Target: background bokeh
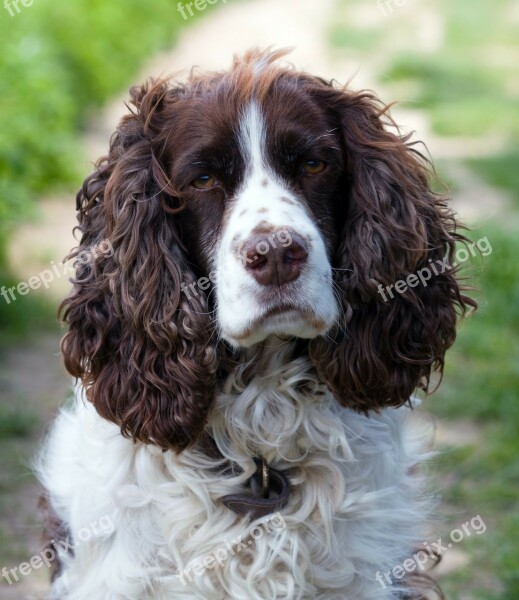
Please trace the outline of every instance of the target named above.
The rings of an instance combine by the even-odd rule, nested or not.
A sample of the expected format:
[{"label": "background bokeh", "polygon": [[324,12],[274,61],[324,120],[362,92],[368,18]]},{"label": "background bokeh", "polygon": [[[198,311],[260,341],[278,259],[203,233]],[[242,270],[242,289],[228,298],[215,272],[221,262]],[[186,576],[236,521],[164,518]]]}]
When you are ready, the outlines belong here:
[{"label": "background bokeh", "polygon": [[[127,88],[149,75],[170,74],[197,64],[204,68],[226,67],[235,53],[253,45],[295,46],[290,60],[298,66],[358,88],[373,88],[385,102],[397,101],[392,112],[404,131],[413,130],[427,145],[440,176],[450,190],[454,207],[472,230],[472,239],[487,238],[493,251],[466,264],[466,275],[478,285],[479,311],[462,325],[456,346],[450,351],[444,381],[436,394],[425,401],[425,408],[436,416],[438,456],[430,467],[443,501],[439,509],[442,514],[434,540],[479,514],[487,526],[485,534],[469,536],[446,553],[438,572],[448,599],[514,600],[519,597],[519,31],[519,1],[515,0],[322,0],[310,3],[299,0],[221,0],[190,15],[183,1],[185,19],[173,0],[35,0],[26,6],[10,2],[0,7],[0,286],[12,287],[57,266],[74,243],[75,193],[94,160],[106,151],[109,137],[123,112]],[[27,560],[41,549],[36,503],[39,489],[31,474],[30,462],[50,420],[67,395],[70,383],[60,364],[56,307],[68,288],[67,275],[55,275],[49,285],[9,300],[0,294],[0,568]],[[40,569],[11,586],[0,577],[0,599],[43,598],[48,574]]]}]

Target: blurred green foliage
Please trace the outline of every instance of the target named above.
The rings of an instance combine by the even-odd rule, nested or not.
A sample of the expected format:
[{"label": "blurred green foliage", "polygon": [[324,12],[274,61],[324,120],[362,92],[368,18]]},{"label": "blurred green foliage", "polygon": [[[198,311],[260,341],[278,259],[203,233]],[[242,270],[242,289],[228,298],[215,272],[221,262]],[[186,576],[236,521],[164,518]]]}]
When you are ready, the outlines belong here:
[{"label": "blurred green foliage", "polygon": [[[82,164],[78,135],[90,110],[130,84],[140,64],[153,52],[172,43],[179,28],[187,23],[176,10],[176,4],[166,0],[75,0],[71,2],[57,2],[53,0],[38,0],[11,16],[5,8],[0,9],[0,282],[7,285],[10,277],[6,263],[5,249],[9,233],[15,225],[33,215],[34,200],[38,195],[61,186],[79,183],[78,164]],[[26,303],[18,302],[19,306],[0,304],[0,332],[25,328],[17,317],[19,311],[27,313]]]},{"label": "blurred green foliage", "polygon": [[513,114],[514,106],[512,99],[507,97],[503,89],[504,84],[494,72],[482,70],[480,65],[476,64],[467,57],[457,54],[434,56],[413,55],[397,57],[392,66],[386,74],[393,82],[411,79],[418,82],[418,93],[413,99],[412,106],[428,109],[433,127],[439,134],[448,136],[461,135],[481,135],[505,126]]},{"label": "blurred green foliage", "polygon": [[508,0],[442,0],[438,5],[445,24],[441,46],[434,52],[402,52],[394,58],[391,66],[384,74],[391,81],[412,80],[419,85],[412,105],[427,109],[433,126],[438,133],[448,136],[459,135],[476,135],[507,132],[519,137],[519,121],[517,117],[519,94],[517,87],[517,56],[514,52],[519,38],[519,20],[512,17],[513,3]]},{"label": "blurred green foliage", "polygon": [[38,424],[38,419],[33,413],[24,408],[16,407],[10,407],[0,404],[0,440],[12,437],[26,437],[30,435]]},{"label": "blurred green foliage", "polygon": [[[499,154],[487,156],[469,161],[472,168],[485,178],[491,184],[507,190],[515,203],[515,207],[519,209],[519,133],[511,142],[509,148]],[[519,104],[517,110],[516,122],[519,121]]]},{"label": "blurred green foliage", "polygon": [[77,155],[77,134],[89,109],[99,104],[129,83],[139,64],[152,52],[171,42],[179,26],[181,18],[171,3],[165,0],[148,0],[145,4],[136,0],[77,0],[69,3],[40,0],[13,17],[6,11],[0,13],[0,45],[2,60],[0,68],[0,220],[3,236],[13,223],[25,218],[30,210],[30,201],[34,194],[44,192],[54,186],[71,182],[77,174],[74,159]]}]

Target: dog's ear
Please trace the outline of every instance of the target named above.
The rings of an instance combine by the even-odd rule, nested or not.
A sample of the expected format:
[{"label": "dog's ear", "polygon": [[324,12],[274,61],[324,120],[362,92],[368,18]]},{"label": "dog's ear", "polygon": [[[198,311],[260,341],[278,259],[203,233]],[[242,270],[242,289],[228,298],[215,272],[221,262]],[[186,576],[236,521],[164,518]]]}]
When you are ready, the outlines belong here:
[{"label": "dog's ear", "polygon": [[322,377],[340,402],[363,411],[404,404],[417,387],[428,391],[431,371],[443,371],[445,352],[455,340],[457,316],[470,306],[475,307],[475,302],[464,294],[457,279],[453,261],[456,244],[466,239],[457,231],[458,225],[445,200],[430,189],[428,163],[408,139],[391,130],[392,122],[387,116],[387,110],[369,92],[352,93],[321,85],[316,93],[323,105],[328,107],[341,130],[347,167],[340,199],[343,221],[338,250],[334,259],[336,282],[342,304],[343,317],[333,333],[310,342],[310,355]]},{"label": "dog's ear", "polygon": [[182,288],[194,282],[190,259],[182,249],[176,214],[182,209],[165,174],[164,136],[169,136],[167,117],[174,109],[179,92],[160,80],[131,90],[133,111],[123,118],[111,141],[109,155],[98,162],[96,171],[87,178],[77,196],[79,228],[82,234],[80,245],[68,258],[75,259],[76,273],[73,292],[60,306],[61,314],[69,329],[61,344],[66,367],[73,376],[81,379],[99,414],[120,426],[123,434],[135,440],[181,451],[194,442],[202,431],[213,399],[217,364],[216,349],[210,342],[212,329],[205,297],[182,293]]}]

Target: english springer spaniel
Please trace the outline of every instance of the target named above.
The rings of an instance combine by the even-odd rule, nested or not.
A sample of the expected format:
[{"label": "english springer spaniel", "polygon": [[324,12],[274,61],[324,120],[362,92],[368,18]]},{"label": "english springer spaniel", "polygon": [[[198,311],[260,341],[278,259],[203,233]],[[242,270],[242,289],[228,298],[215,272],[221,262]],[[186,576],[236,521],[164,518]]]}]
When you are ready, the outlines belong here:
[{"label": "english springer spaniel", "polygon": [[[61,412],[43,449],[39,469],[50,506],[70,542],[52,584],[52,598],[63,600],[277,600],[285,599],[326,600],[421,599],[420,569],[398,569],[422,542],[430,503],[417,465],[429,451],[427,429],[413,410],[413,391],[428,390],[431,371],[443,369],[445,351],[454,342],[457,317],[475,304],[461,289],[451,260],[457,242],[465,240],[445,200],[430,189],[428,162],[394,126],[387,109],[369,91],[354,92],[278,62],[285,52],[251,50],[224,72],[192,73],[185,83],[155,80],[131,90],[132,107],[113,135],[108,156],[101,159],[76,196],[81,241],[72,258],[109,242],[112,253],[92,253],[91,261],[78,261],[73,291],[60,307],[68,330],[61,345],[66,368],[79,381],[74,401]],[[438,260],[448,266],[425,281],[410,277]]]}]

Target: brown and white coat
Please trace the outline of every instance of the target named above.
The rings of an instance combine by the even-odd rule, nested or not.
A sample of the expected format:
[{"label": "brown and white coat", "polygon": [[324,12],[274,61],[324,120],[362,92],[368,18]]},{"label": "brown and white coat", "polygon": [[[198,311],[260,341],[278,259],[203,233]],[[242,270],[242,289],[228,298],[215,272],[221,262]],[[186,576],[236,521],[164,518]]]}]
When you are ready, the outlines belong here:
[{"label": "brown and white coat", "polygon": [[[381,586],[374,576],[403,562],[422,539],[428,504],[415,468],[424,454],[424,431],[409,405],[416,388],[427,390],[432,369],[442,370],[445,351],[454,341],[457,315],[474,303],[460,289],[454,268],[384,303],[377,286],[389,285],[437,259],[450,260],[457,242],[464,239],[444,199],[430,190],[428,165],[410,141],[393,130],[386,108],[369,92],[352,92],[278,63],[283,53],[252,50],[222,73],[193,73],[185,84],[155,81],[131,90],[134,111],[124,117],[112,139],[109,153],[86,180],[77,197],[81,243],[75,254],[108,240],[115,252],[78,267],[73,291],[61,307],[68,330],[61,345],[67,370],[80,381],[74,402],[61,413],[43,450],[39,468],[53,508],[73,536],[90,522],[108,514],[115,527],[77,546],[54,583],[53,594],[64,600],[282,599],[365,599],[419,598],[410,581]],[[269,517],[239,516],[220,501],[223,496],[244,492],[260,457],[290,481],[290,498],[279,514],[285,526],[260,537],[215,567],[181,580],[185,570]],[[215,443],[217,455],[204,452],[203,438]]]}]

